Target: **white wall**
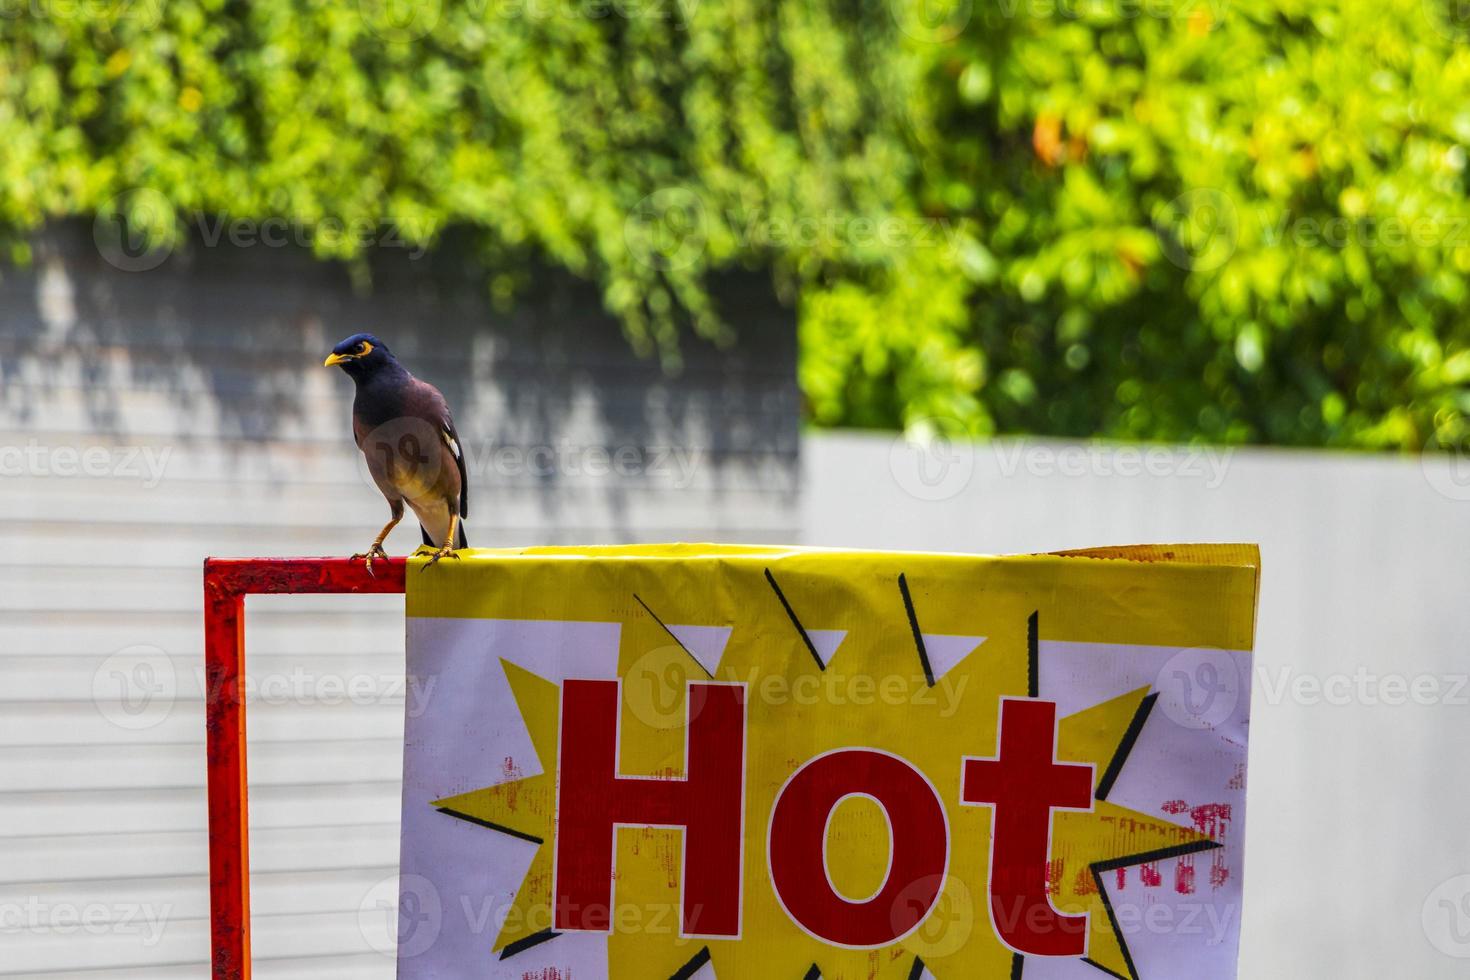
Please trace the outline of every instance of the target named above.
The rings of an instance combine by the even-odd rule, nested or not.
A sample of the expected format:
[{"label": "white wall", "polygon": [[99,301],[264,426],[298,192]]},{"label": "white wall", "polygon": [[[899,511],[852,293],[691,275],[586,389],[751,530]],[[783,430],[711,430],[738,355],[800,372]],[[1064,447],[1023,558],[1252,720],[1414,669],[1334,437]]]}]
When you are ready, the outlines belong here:
[{"label": "white wall", "polygon": [[[1470,944],[1470,883],[1447,881],[1470,871],[1470,690],[1457,689],[1470,670],[1470,470],[1452,460],[1260,451],[1195,455],[1188,452],[1096,451],[1044,441],[918,447],[885,435],[817,434],[804,442],[804,544],[999,553],[1147,542],[1247,541],[1263,547],[1263,571],[1253,709],[1242,977],[1252,980],[1463,979],[1470,971]],[[1351,677],[1350,698],[1271,697],[1261,679]],[[1389,676],[1440,687],[1439,704],[1383,704],[1398,695]]]}]

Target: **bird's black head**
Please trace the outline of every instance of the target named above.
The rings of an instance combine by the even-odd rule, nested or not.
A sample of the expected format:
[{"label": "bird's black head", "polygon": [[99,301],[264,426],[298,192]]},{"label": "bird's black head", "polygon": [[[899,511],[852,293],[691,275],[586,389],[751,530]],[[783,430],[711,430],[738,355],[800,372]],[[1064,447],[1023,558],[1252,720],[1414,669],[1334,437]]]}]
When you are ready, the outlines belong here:
[{"label": "bird's black head", "polygon": [[370,377],[385,368],[396,365],[396,361],[388,347],[375,336],[365,333],[359,333],[347,338],[335,346],[324,362],[324,366],[338,365],[355,380]]}]

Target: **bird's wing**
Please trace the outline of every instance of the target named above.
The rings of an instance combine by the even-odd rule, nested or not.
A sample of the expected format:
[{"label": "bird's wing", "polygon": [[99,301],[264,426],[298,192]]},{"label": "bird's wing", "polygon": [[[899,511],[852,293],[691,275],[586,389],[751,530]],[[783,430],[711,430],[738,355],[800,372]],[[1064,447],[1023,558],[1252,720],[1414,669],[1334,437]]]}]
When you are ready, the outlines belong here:
[{"label": "bird's wing", "polygon": [[457,433],[447,401],[439,390],[431,384],[415,379],[418,397],[423,409],[423,417],[431,419],[437,423],[441,439],[446,450],[453,456],[460,478],[459,513],[461,519],[468,516],[468,481],[464,449]]},{"label": "bird's wing", "polygon": [[468,482],[464,453],[451,416],[446,406],[443,418],[441,433],[448,448],[454,456],[461,480],[459,507],[459,514],[461,518],[468,517]]}]

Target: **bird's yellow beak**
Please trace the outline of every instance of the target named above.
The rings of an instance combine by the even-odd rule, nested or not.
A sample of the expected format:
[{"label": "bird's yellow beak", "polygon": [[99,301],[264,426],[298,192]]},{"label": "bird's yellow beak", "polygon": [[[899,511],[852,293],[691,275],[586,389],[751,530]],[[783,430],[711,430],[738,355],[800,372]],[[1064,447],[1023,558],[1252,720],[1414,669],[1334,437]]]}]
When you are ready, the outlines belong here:
[{"label": "bird's yellow beak", "polygon": [[326,358],[323,365],[325,367],[331,367],[351,360],[353,356],[333,353]]}]

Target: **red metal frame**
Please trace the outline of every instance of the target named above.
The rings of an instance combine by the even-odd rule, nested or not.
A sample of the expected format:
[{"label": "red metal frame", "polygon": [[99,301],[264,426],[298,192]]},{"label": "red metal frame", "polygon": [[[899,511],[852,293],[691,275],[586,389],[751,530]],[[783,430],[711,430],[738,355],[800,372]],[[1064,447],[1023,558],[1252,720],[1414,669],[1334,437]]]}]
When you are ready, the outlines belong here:
[{"label": "red metal frame", "polygon": [[405,589],[406,559],[377,560],[370,575],[362,561],[342,558],[210,559],[204,561],[204,601],[208,806],[213,980],[248,980],[250,973],[249,865],[244,677],[244,597],[251,594],[402,594]]}]

